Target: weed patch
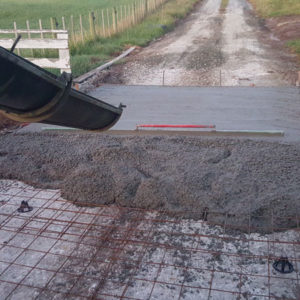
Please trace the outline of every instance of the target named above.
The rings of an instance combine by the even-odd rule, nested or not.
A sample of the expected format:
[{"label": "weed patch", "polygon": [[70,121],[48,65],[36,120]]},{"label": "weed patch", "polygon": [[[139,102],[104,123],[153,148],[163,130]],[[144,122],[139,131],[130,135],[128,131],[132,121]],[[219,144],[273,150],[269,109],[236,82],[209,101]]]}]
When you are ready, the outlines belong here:
[{"label": "weed patch", "polygon": [[222,0],[221,3],[220,7],[220,11],[223,12],[225,11],[228,5],[229,1],[230,0]]},{"label": "weed patch", "polygon": [[285,16],[300,15],[300,1],[298,0],[249,0],[253,5],[260,16],[264,18],[273,17]]}]

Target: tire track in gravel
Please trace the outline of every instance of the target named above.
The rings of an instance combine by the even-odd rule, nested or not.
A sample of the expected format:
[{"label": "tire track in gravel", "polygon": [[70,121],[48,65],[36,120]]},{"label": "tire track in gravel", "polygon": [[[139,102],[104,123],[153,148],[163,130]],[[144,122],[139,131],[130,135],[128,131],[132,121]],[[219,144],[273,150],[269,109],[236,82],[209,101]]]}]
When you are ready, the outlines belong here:
[{"label": "tire track in gravel", "polygon": [[[219,35],[222,20],[219,12],[220,0],[208,0],[199,7],[196,10],[185,22],[174,31],[166,36],[161,40],[144,49],[135,59],[124,67],[123,80],[125,84],[134,84],[161,85],[163,80],[163,73],[165,76],[165,85],[197,85],[200,80],[208,85],[213,79],[209,76],[208,72],[210,65],[216,60],[213,56],[220,52],[220,48],[218,44],[219,39],[215,39],[215,35]],[[212,48],[214,53],[210,55]],[[210,56],[208,59],[207,54]]]},{"label": "tire track in gravel", "polygon": [[221,0],[206,0],[197,6],[194,12],[180,25],[172,32],[166,35],[160,40],[153,43],[131,59],[121,70],[120,77],[122,83],[128,85],[158,85],[181,86],[290,86],[290,80],[281,75],[296,71],[297,67],[292,60],[292,55],[284,53],[283,49],[275,49],[266,43],[262,44],[261,33],[267,30],[259,24],[258,19],[254,16],[252,8],[246,0],[230,0],[226,12],[222,14],[219,10]]}]

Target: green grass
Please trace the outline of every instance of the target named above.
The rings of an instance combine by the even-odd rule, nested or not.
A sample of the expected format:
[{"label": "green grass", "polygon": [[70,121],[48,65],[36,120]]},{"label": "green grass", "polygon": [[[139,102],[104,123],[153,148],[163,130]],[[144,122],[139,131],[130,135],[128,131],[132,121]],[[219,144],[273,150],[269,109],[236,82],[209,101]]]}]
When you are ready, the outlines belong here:
[{"label": "green grass", "polygon": [[296,15],[300,15],[300,0],[250,0],[261,17],[267,18],[270,17],[287,16]]},{"label": "green grass", "polygon": [[115,56],[122,52],[124,48],[134,45],[141,46],[146,46],[151,41],[159,37],[174,28],[176,21],[186,16],[187,14],[199,0],[170,0],[157,12],[149,16],[140,24],[118,35],[111,38],[98,38],[97,40],[88,42],[71,48],[71,61],[73,76],[76,77],[102,64],[113,56]]},{"label": "green grass", "polygon": [[[71,45],[71,65],[74,78],[102,64],[118,54],[128,47],[133,45],[140,46],[145,46],[151,41],[161,36],[172,29],[175,25],[176,21],[186,16],[188,12],[192,9],[195,3],[202,0],[169,0],[156,12],[147,17],[143,22],[129,29],[122,33],[110,38],[97,38],[94,40],[88,41],[83,44]],[[135,0],[54,0],[0,0],[0,28],[7,28],[12,29],[13,21],[16,21],[18,28],[26,28],[26,20],[30,20],[31,28],[38,28],[38,19],[42,19],[44,28],[50,27],[50,17],[54,17],[60,22],[62,16],[64,16],[67,23],[71,15],[87,15],[89,11],[133,3]],[[54,52],[50,51],[47,56],[51,57],[55,56]],[[37,51],[35,57],[43,55]],[[60,23],[58,28],[62,28]]]},{"label": "green grass", "polygon": [[230,0],[222,0],[221,2],[220,9],[221,11],[225,11],[226,7],[227,8],[229,1]]},{"label": "green grass", "polygon": [[132,4],[135,0],[0,0],[0,29],[9,29],[13,28],[13,21],[17,23],[18,28],[26,28],[26,20],[29,20],[32,28],[38,28],[38,21],[40,18],[43,22],[43,26],[50,29],[50,17],[56,18],[60,29],[62,26],[61,16],[64,16],[69,23],[69,17],[72,15],[76,16],[83,15],[87,15],[90,11],[109,8],[122,5]]},{"label": "green grass", "polygon": [[300,61],[300,39],[296,39],[298,40],[292,40],[287,42],[287,46],[291,49],[292,49],[292,51],[298,55]]},{"label": "green grass", "polygon": [[[263,18],[277,17],[288,16],[300,15],[300,0],[249,0],[254,6],[259,15]],[[300,32],[299,34],[299,39],[289,41],[285,44],[290,48],[292,52],[297,53],[300,61]]]}]

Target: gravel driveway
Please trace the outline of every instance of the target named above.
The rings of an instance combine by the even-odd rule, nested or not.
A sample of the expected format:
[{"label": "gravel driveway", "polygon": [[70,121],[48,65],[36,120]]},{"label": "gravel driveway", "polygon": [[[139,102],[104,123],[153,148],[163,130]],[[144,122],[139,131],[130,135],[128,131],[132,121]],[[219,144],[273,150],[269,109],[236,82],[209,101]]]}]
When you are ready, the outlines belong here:
[{"label": "gravel driveway", "polygon": [[132,57],[128,63],[118,71],[121,83],[129,85],[159,85],[182,86],[286,86],[294,84],[293,74],[298,69],[291,55],[281,48],[274,47],[274,38],[255,16],[252,8],[246,0],[230,0],[226,12],[220,12],[220,0],[205,0],[197,6],[193,13],[173,31]]}]

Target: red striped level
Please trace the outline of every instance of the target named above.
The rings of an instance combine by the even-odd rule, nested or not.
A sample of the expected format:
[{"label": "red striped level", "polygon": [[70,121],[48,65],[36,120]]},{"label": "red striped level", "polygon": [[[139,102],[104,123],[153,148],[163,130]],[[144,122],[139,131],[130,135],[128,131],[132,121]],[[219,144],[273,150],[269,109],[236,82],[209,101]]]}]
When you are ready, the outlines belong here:
[{"label": "red striped level", "polygon": [[216,126],[214,125],[179,125],[161,124],[141,124],[136,126],[138,127],[136,128],[216,128]]}]

